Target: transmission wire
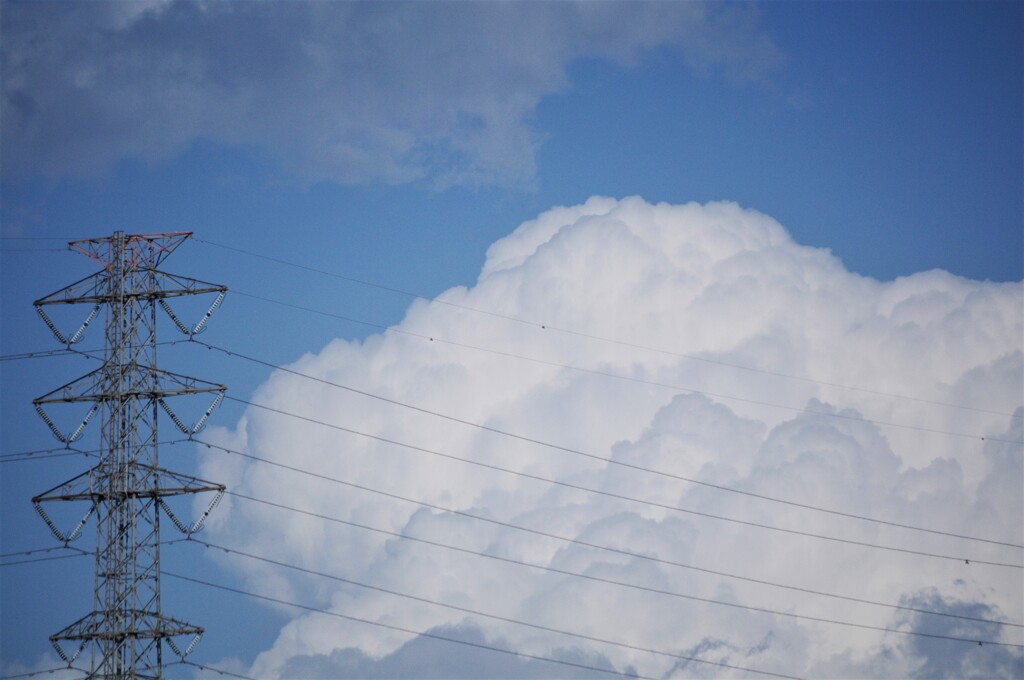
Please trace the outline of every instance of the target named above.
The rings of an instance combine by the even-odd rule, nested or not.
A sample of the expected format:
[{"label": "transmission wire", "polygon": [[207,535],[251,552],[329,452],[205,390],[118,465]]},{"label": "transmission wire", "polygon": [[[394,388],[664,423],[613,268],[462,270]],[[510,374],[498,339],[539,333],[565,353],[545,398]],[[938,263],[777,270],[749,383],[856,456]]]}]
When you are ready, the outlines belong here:
[{"label": "transmission wire", "polygon": [[[371,434],[260,404],[226,395],[225,399],[279,414],[385,443],[498,471],[555,485],[629,500],[633,499],[606,491],[592,489],[490,464],[459,457],[380,436]],[[1019,569],[1024,569],[1024,565],[983,560],[920,551],[831,536],[722,516],[677,506],[660,505],[649,501],[642,501],[649,504],[689,514],[743,525],[836,542],[921,556],[969,563],[973,561],[978,564]]]},{"label": "transmission wire", "polygon": [[[336,523],[348,525],[469,554],[576,578],[623,587],[650,593],[751,611],[817,622],[907,635],[936,638],[972,644],[988,644],[1018,648],[1024,648],[1022,644],[986,640],[982,640],[896,629],[811,616],[701,597],[664,589],[620,581],[608,578],[515,559],[507,556],[494,555],[375,528],[286,505],[249,496],[235,492],[226,492],[235,497]],[[610,549],[615,552],[626,552]]]},{"label": "transmission wire", "polygon": [[[876,601],[774,582],[693,565],[567,537],[437,505],[335,478],[203,441],[193,440],[200,444],[242,457],[316,478],[432,509],[568,543],[634,558],[743,581],[863,604],[950,618],[1023,628],[1024,624],[968,616]],[[328,517],[244,495],[237,492],[227,491],[228,494],[254,502],[262,503],[363,529],[486,557],[489,555],[413,537],[344,520]]]},{"label": "transmission wire", "polygon": [[12,253],[35,252],[67,252],[67,249],[63,248],[15,248],[5,247],[0,249],[0,253]]},{"label": "transmission wire", "polygon": [[86,556],[92,554],[88,552],[82,552],[73,554],[44,557],[0,563],[0,568],[4,567],[21,565],[26,564],[44,562],[61,560]]},{"label": "transmission wire", "polygon": [[1024,415],[932,400],[889,392],[831,382],[789,374],[643,345],[595,335],[538,322],[427,296],[393,287],[356,278],[231,246],[193,237],[194,241],[324,275],[357,284],[418,299],[514,322],[543,330],[548,330],[631,348],[643,350],[767,375],[854,391],[929,404],[1021,419]]},{"label": "transmission wire", "polygon": [[75,451],[69,451],[61,453],[54,453],[46,455],[34,456],[15,457],[0,459],[0,464],[41,461],[70,456],[78,456],[83,455],[87,457],[95,455],[93,454],[85,454]]},{"label": "transmission wire", "polygon": [[[320,608],[293,602],[202,580],[166,571],[162,571],[163,575],[198,584],[275,603],[360,623],[364,623],[414,635],[517,656],[569,666],[589,671],[594,671],[626,678],[637,678],[641,680],[660,680],[655,678],[624,673],[578,663],[530,654],[458,639],[423,631],[418,631],[386,623],[364,619]],[[789,678],[793,676],[779,676]]]},{"label": "transmission wire", "polygon": [[1013,440],[990,436],[942,430],[920,426],[871,419],[838,412],[825,412],[808,409],[674,385],[593,369],[570,365],[503,351],[462,343],[378,323],[363,321],[352,317],[344,316],[233,289],[234,294],[332,318],[380,329],[386,332],[414,337],[455,347],[483,352],[544,365],[671,389],[675,391],[701,395],[816,416],[833,418],[947,436],[1020,445],[1024,445],[1024,440]]},{"label": "transmission wire", "polygon": [[61,671],[74,670],[78,671],[88,676],[90,675],[90,671],[77,667],[64,665],[60,667],[50,669],[5,676],[0,677],[0,680],[14,680],[20,678],[26,678],[38,675],[50,674]]},{"label": "transmission wire", "polygon": [[94,554],[90,552],[82,550],[76,546],[64,545],[53,546],[17,551],[0,554],[0,558],[31,555],[37,553],[46,553],[58,550],[73,550],[87,554]]},{"label": "transmission wire", "polygon": [[221,675],[225,675],[241,679],[242,680],[256,680],[255,678],[237,673],[214,667],[201,664],[183,659],[169,664],[164,664],[164,667],[175,665],[191,666],[203,670],[215,672]]},{"label": "transmission wire", "polygon": [[714,665],[731,669],[770,675],[777,677],[792,678],[791,676],[715,662],[689,656],[639,646],[559,629],[518,619],[493,614],[470,608],[460,606],[360,582],[335,575],[317,571],[292,564],[197,540],[195,542],[210,548],[220,549],[227,553],[234,554],[316,576],[395,596],[483,617],[536,629],[623,648],[681,660]]},{"label": "transmission wire", "polygon": [[104,351],[103,349],[83,350],[73,349],[65,347],[55,349],[0,355],[0,361],[20,360],[27,359],[67,355],[78,354],[91,358],[100,359],[93,354]]},{"label": "transmission wire", "polygon": [[578,450],[460,418],[359,389],[304,373],[234,351],[196,340],[199,345],[264,366],[333,387],[433,416],[507,437],[623,467],[719,490],[809,510],[910,530],[1009,547],[1024,549],[1024,545],[972,536],[896,522],[784,499],[708,482]]}]

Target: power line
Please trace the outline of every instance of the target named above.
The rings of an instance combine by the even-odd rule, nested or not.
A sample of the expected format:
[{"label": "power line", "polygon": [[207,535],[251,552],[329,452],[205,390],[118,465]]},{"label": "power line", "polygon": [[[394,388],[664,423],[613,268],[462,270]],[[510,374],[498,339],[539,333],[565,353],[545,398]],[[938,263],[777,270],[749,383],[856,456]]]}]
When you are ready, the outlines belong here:
[{"label": "power line", "polygon": [[614,339],[556,326],[546,322],[539,322],[428,296],[394,287],[360,279],[235,247],[194,237],[194,241],[343,280],[352,283],[468,311],[522,324],[536,329],[547,330],[612,344],[751,372],[803,382],[933,405],[1004,416],[1021,419],[1024,415],[944,402],[890,392],[826,381],[753,367],[745,365]]},{"label": "power line", "polygon": [[32,555],[38,552],[47,553],[56,550],[63,550],[68,546],[50,546],[46,548],[31,548],[28,550],[16,550],[12,552],[0,554],[0,559],[7,557],[16,557],[20,555]]},{"label": "power line", "polygon": [[[64,559],[76,557],[95,555],[95,551],[87,551],[65,543],[65,544],[48,548],[33,549],[9,553],[0,556],[1,558],[25,555],[31,555],[40,552],[47,553],[58,550],[68,550],[75,551],[75,554],[32,559],[0,563],[0,567],[31,563]],[[164,546],[171,545],[187,540],[187,538],[177,539],[161,541],[156,545]]]},{"label": "power line", "polygon": [[264,366],[356,394],[503,436],[619,466],[718,490],[823,513],[894,527],[949,537],[1023,549],[1024,545],[917,526],[789,500],[708,482],[611,458],[552,443],[467,420],[352,387],[304,373],[266,361],[200,341],[196,341],[199,345]]},{"label": "power line", "polygon": [[380,530],[326,515],[248,496],[234,492],[228,492],[232,496],[337,523],[366,528],[370,530],[466,553],[571,577],[632,589],[644,592],[750,611],[822,623],[907,635],[936,638],[972,644],[990,644],[1018,648],[1024,648],[1022,644],[948,636],[862,624],[806,615],[691,595],[661,588],[650,587],[603,577],[520,560],[505,556],[493,555],[408,536],[404,534]]},{"label": "power line", "polygon": [[986,435],[942,430],[927,427],[873,419],[837,412],[826,412],[691,388],[594,369],[586,368],[459,342],[385,325],[307,307],[233,289],[234,294],[282,306],[379,329],[385,332],[404,335],[429,341],[553,367],[670,389],[677,392],[701,395],[708,397],[773,408],[804,414],[903,429],[939,435],[983,441],[991,441],[1019,445],[1024,444],[1024,440],[1014,440]]},{"label": "power line", "polygon": [[[98,356],[105,352],[103,348],[84,350],[71,347],[69,342],[68,346],[50,350],[35,351],[0,355],[0,361],[19,360],[37,358],[43,358],[57,356],[74,355],[76,354],[88,358],[102,361],[102,356]],[[189,340],[158,341],[155,346],[169,346],[189,342]]]},{"label": "power line", "polygon": [[30,549],[5,553],[0,555],[0,558],[4,558],[30,555],[38,553],[47,553],[59,550],[73,550],[85,554],[93,554],[86,551],[84,551],[76,547],[68,545],[59,545],[40,548]]},{"label": "power line", "polygon": [[[70,442],[62,447],[29,451],[9,453],[0,455],[0,464],[14,462],[21,462],[33,460],[43,460],[61,457],[79,455],[86,457],[92,457],[97,458],[105,449],[98,449],[82,450],[71,446]],[[176,443],[174,439],[155,443],[157,446]]]},{"label": "power line", "polygon": [[249,676],[202,664],[182,659],[183,660],[166,664],[164,667],[176,665],[191,666],[203,670],[215,672],[219,674],[237,678],[244,680],[257,680]]},{"label": "power line", "polygon": [[[75,454],[90,455],[102,453],[104,449],[92,449],[84,450],[75,448],[68,443],[63,446],[36,450],[0,454],[0,459],[11,457],[31,456],[37,454],[42,454],[56,452],[68,451]],[[177,443],[179,440],[166,440],[155,442],[157,446]]]},{"label": "power line", "polygon": [[[537,661],[627,678],[636,678],[640,680],[657,680],[656,678],[576,663],[538,654],[532,654],[522,651],[454,638],[425,631],[418,631],[377,621],[355,617],[340,612],[281,599],[179,575],[165,570],[163,575],[204,586],[280,604],[291,606],[361,624],[366,624],[404,633],[433,639],[522,657]],[[678,655],[678,657],[703,664],[711,664],[715,666],[791,680],[801,680],[800,677],[706,661],[700,658]]]},{"label": "power line", "polygon": [[65,457],[72,456],[99,457],[92,454],[85,454],[81,452],[72,451],[36,456],[15,457],[0,459],[0,464],[16,463],[23,462],[33,462]]},{"label": "power line", "polygon": [[628,678],[637,678],[641,680],[659,680],[646,676],[621,673],[617,671],[579,664],[550,657],[527,653],[467,640],[462,640],[424,631],[418,631],[367,619],[360,619],[340,612],[282,599],[196,579],[168,571],[164,571],[164,576],[201,585],[266,601],[298,608],[361,624],[365,624],[403,633],[474,647],[523,657],[542,662],[548,662],[574,668]]},{"label": "power line", "polygon": [[57,349],[31,352],[27,352],[12,354],[0,355],[0,361],[18,360],[78,354],[90,358],[101,359],[93,354],[97,353],[101,353],[103,349],[87,350],[80,350],[63,347]]},{"label": "power line", "polygon": [[[431,509],[571,544],[656,563],[747,582],[862,604],[937,616],[1011,627],[1024,628],[1024,624],[968,616],[870,600],[744,576],[612,547],[593,543],[470,513],[452,509],[346,481],[220,446],[196,440],[200,444],[273,466]],[[414,537],[353,522],[325,516],[230,491],[226,494],[247,500],[272,506],[367,530],[480,556],[491,557],[490,555]]]},{"label": "power line", "polygon": [[194,539],[195,543],[247,558],[371,590],[395,596],[487,618],[586,640],[651,654],[738,670],[792,679],[792,676],[737,666],[640,646],[559,629],[518,619],[502,616],[393,590],[306,568],[300,566]]},{"label": "power line", "polygon": [[[75,448],[68,443],[64,446],[45,449],[0,454],[0,463],[9,462],[17,462],[21,460],[25,460],[42,459],[60,457],[66,455],[82,455],[88,457],[99,457],[96,455],[102,453],[104,449],[96,449],[84,450]],[[168,440],[155,443],[157,446],[175,443],[178,440]],[[38,454],[50,454],[52,453],[58,455],[45,455],[40,458],[32,458]]]},{"label": "power line", "polygon": [[42,237],[20,236],[0,236],[0,240],[33,241],[54,241],[69,242],[74,240],[74,238],[58,237]]},{"label": "power line", "polygon": [[38,454],[43,454],[71,450],[77,453],[93,453],[98,452],[98,449],[89,451],[84,451],[65,445],[66,446],[55,447],[44,449],[40,449],[0,454],[0,460],[11,457],[15,457],[30,456]]},{"label": "power line", "polygon": [[84,451],[65,445],[67,446],[56,447],[52,448],[0,454],[0,461],[7,458],[20,457],[26,457],[38,454],[44,454],[65,451],[69,449],[76,453],[95,453],[99,451],[98,449],[89,451]]},{"label": "power line", "polygon": [[0,253],[11,253],[34,252],[68,252],[67,249],[57,248],[12,248],[6,247],[1,249],[0,248]]},{"label": "power line", "polygon": [[0,563],[0,567],[4,567],[35,563],[53,561],[81,557],[92,554],[87,552],[37,558]]},{"label": "power line", "polygon": [[4,676],[0,677],[0,680],[16,680],[14,679],[33,677],[39,675],[51,674],[57,672],[72,670],[78,671],[88,676],[89,672],[83,669],[72,666],[66,665],[64,666],[43,670]]},{"label": "power line", "polygon": [[[636,500],[629,497],[602,490],[598,490],[474,460],[464,458],[384,437],[360,431],[234,397],[225,396],[225,399],[289,417],[393,445],[525,478],[583,491],[632,501]],[[639,501],[650,505],[697,516],[758,528],[829,541],[926,557],[1017,569],[1024,569],[1022,564],[1000,562],[914,550],[905,548],[843,538],[723,516],[678,506],[664,505],[649,501]]]}]

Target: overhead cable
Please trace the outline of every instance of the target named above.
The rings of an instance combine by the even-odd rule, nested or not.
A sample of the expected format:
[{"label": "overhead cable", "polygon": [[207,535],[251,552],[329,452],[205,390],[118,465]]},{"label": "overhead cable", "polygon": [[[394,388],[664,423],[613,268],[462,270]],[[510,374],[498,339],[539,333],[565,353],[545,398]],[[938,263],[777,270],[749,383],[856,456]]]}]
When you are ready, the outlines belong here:
[{"label": "overhead cable", "polygon": [[[104,349],[100,348],[85,350],[72,347],[69,345],[49,350],[33,351],[0,355],[0,361],[20,360],[38,358],[44,358],[58,356],[80,355],[84,357],[102,361]],[[156,343],[156,346],[167,346],[187,342],[189,340],[174,340],[172,341],[164,341]]]},{"label": "overhead cable", "polygon": [[[425,631],[419,631],[391,624],[365,619],[328,610],[255,593],[170,572],[163,570],[163,575],[226,591],[341,619],[380,627],[417,636],[525,658],[567,666],[583,670],[639,680],[659,680],[653,677],[622,672],[555,658],[531,654],[510,649],[459,639]],[[732,666],[722,663],[707,662],[719,666],[793,680],[802,680],[796,676],[787,675],[754,669]]]},{"label": "overhead cable", "polygon": [[258,680],[252,677],[212,666],[201,664],[186,659],[182,659],[178,661],[166,664],[165,667],[176,665],[190,666],[202,670],[211,671],[223,676],[228,676],[245,680]]},{"label": "overhead cable", "polygon": [[569,666],[589,671],[594,671],[624,677],[646,680],[658,680],[647,676],[626,675],[617,671],[546,657],[523,653],[507,649],[444,636],[424,631],[418,631],[377,621],[359,618],[320,608],[289,601],[206,581],[164,570],[163,575],[198,584],[283,605],[290,606],[312,612],[352,621],[381,627],[409,634],[512,655]]},{"label": "overhead cable", "polygon": [[71,349],[67,347],[61,347],[56,349],[0,355],[0,361],[20,360],[77,354],[95,359],[101,358],[94,355],[103,351],[102,349],[86,350]]},{"label": "overhead cable", "polygon": [[38,553],[47,553],[59,550],[71,550],[85,554],[88,552],[80,549],[75,546],[65,545],[56,545],[47,547],[30,549],[0,554],[0,559],[12,557],[32,555]]},{"label": "overhead cable", "polygon": [[68,237],[51,237],[29,236],[0,236],[0,240],[31,241],[54,241],[69,242],[75,239],[74,238]]},{"label": "overhead cable", "polygon": [[793,676],[784,675],[707,660],[696,657],[658,650],[569,631],[508,617],[493,614],[474,609],[414,595],[306,568],[296,565],[194,539],[196,543],[251,559],[370,590],[473,615],[553,633],[661,656],[748,672],[758,673],[791,679]]},{"label": "overhead cable", "polygon": [[39,675],[46,675],[58,672],[70,670],[75,670],[80,672],[87,676],[91,675],[89,671],[84,669],[67,665],[49,669],[4,676],[0,677],[0,680],[13,680],[21,678],[27,678]]},{"label": "overhead cable", "polygon": [[[1023,644],[950,636],[876,626],[807,615],[786,611],[740,604],[741,603],[702,597],[670,590],[621,581],[583,572],[578,572],[516,559],[509,557],[474,551],[397,533],[379,530],[383,533],[391,533],[399,537],[438,546],[478,556],[580,579],[628,588],[633,590],[744,610],[821,623],[872,630],[889,633],[941,639],[972,644],[989,644],[1017,648],[1024,648]],[[244,495],[236,492],[228,492],[236,497],[336,523],[359,527],[363,525],[314,512]]]},{"label": "overhead cable", "polygon": [[1004,416],[1021,419],[1024,415],[993,410],[960,404],[956,404],[906,395],[880,390],[848,385],[763,369],[736,363],[629,342],[556,326],[546,322],[539,322],[428,296],[394,287],[336,273],[276,257],[194,237],[194,241],[339,279],[344,281],[446,306],[526,325],[533,328],[567,334],[588,339],[651,352],[802,382],[933,405]]},{"label": "overhead cable", "polygon": [[[632,501],[636,499],[606,491],[594,489],[470,459],[464,458],[335,424],[234,397],[226,396],[225,399],[314,424],[389,444],[432,455],[462,462],[500,472],[564,487]],[[1001,562],[915,550],[821,534],[718,515],[689,508],[656,503],[652,501],[640,501],[646,504],[692,515],[751,527],[863,547],[933,558],[1024,570],[1024,564]]]},{"label": "overhead cable", "polygon": [[[53,448],[0,454],[0,463],[9,462],[16,462],[22,460],[32,460],[39,459],[54,458],[66,455],[80,455],[88,457],[99,457],[99,454],[103,452],[103,449],[92,449],[86,450],[75,448],[69,444],[67,445]],[[156,443],[156,446],[175,443],[176,440],[167,440]]]},{"label": "overhead cable", "polygon": [[[0,563],[0,567],[64,559],[76,557],[95,555],[95,551],[82,549],[66,543],[60,545],[44,548],[40,548],[7,553],[0,555],[0,559],[11,557],[23,556],[27,556],[39,553],[48,553],[60,550],[66,550],[73,551],[74,554],[69,554],[40,558],[36,558],[4,562]],[[161,541],[154,545],[166,546],[181,542],[188,540],[188,537]]]},{"label": "overhead cable", "polygon": [[40,461],[70,456],[83,456],[88,457],[94,454],[89,454],[72,450],[73,451],[65,451],[61,453],[54,453],[42,455],[32,455],[16,457],[6,457],[0,458],[0,464],[24,462]]},{"label": "overhead cable", "polygon": [[6,254],[9,253],[38,252],[66,252],[66,249],[56,248],[15,248],[5,247],[0,249],[0,253]]},{"label": "overhead cable", "polygon": [[821,411],[691,388],[619,374],[541,359],[520,354],[472,345],[382,324],[364,321],[350,317],[307,307],[233,289],[233,294],[303,311],[379,329],[388,333],[399,334],[448,345],[573,371],[670,389],[677,392],[702,395],[708,397],[773,408],[815,416],[838,419],[953,437],[970,439],[978,441],[991,441],[1019,445],[1024,445],[1024,440],[1012,440],[994,436],[943,430],[921,426],[866,418],[862,416],[838,412]]},{"label": "overhead cable", "polygon": [[[621,549],[564,536],[426,502],[342,480],[218,445],[198,441],[197,443],[258,462],[423,507],[570,544],[603,551],[627,557],[747,582],[846,601],[891,609],[997,625],[1024,628],[1024,624],[944,612],[871,600],[770,581],[657,557],[653,555]],[[491,556],[444,544],[426,540],[357,523],[305,512],[299,509],[255,498],[236,492],[227,491],[228,495],[293,511],[367,530],[481,556]]]},{"label": "overhead cable", "polygon": [[276,370],[390,404],[525,442],[600,461],[610,464],[723,491],[800,508],[887,526],[961,539],[1023,549],[1024,545],[902,523],[775,497],[696,479],[552,443],[418,406],[291,369],[232,350],[228,350],[202,341],[196,341],[199,345]]},{"label": "overhead cable", "polygon": [[73,553],[70,555],[54,555],[51,557],[35,557],[31,559],[18,559],[7,562],[0,562],[0,566],[15,566],[19,564],[34,564],[37,562],[51,562],[60,559],[70,559],[74,557],[84,557],[90,553],[83,551],[81,552]]}]

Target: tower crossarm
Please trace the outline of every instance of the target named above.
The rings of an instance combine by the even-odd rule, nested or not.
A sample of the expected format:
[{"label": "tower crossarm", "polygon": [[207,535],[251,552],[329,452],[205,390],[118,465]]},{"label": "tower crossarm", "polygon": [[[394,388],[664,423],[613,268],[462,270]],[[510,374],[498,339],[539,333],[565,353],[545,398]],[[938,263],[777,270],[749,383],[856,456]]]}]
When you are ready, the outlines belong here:
[{"label": "tower crossarm", "polygon": [[119,391],[111,391],[105,385],[109,376],[109,369],[104,366],[33,400],[33,404],[38,405],[61,403],[104,402],[116,399],[160,399],[193,394],[225,392],[228,387],[197,378],[150,367],[144,369],[157,385]]},{"label": "tower crossarm", "polygon": [[155,268],[193,233],[181,231],[146,234],[115,234],[115,237],[105,237],[85,239],[68,242],[68,248],[84,254],[107,269],[120,265],[125,265],[132,268]]},{"label": "tower crossarm", "polygon": [[131,610],[138,618],[138,622],[144,623],[146,627],[138,627],[110,630],[107,625],[109,617],[106,612],[95,611],[70,625],[63,630],[51,636],[50,640],[65,640],[70,641],[99,639],[104,640],[115,640],[129,637],[151,639],[172,636],[193,635],[202,634],[204,629],[167,616],[157,615],[139,610]]},{"label": "tower crossarm", "polygon": [[[141,610],[133,609],[114,613],[107,611],[93,611],[50,637],[50,641],[58,656],[70,664],[76,660],[89,643],[99,643],[103,656],[99,661],[100,667],[124,665],[147,668],[137,662],[145,658],[149,651],[163,640],[167,641],[172,650],[181,658],[188,654],[203,635],[204,629],[170,617]],[[121,653],[127,641],[146,642],[134,651],[133,658],[125,659]],[[133,672],[124,674],[134,679],[163,677],[159,672],[155,674]],[[183,646],[184,650],[172,640],[183,637],[189,642]],[[68,651],[64,646],[68,643],[78,643],[74,651]]]},{"label": "tower crossarm", "polygon": [[146,481],[144,486],[134,486],[112,492],[102,486],[101,481],[106,473],[105,465],[102,463],[34,497],[31,502],[38,503],[57,501],[85,501],[98,502],[139,498],[160,498],[206,492],[222,492],[226,490],[225,485],[207,481],[188,475],[152,466],[142,465],[135,465],[133,470],[138,478]]},{"label": "tower crossarm", "polygon": [[134,299],[146,301],[212,293],[223,293],[228,290],[226,286],[211,283],[179,275],[154,270],[138,270],[145,275],[145,286],[135,287],[128,291],[110,291],[108,281],[110,274],[106,271],[97,272],[33,302],[37,308],[50,305],[91,303],[96,304]]}]

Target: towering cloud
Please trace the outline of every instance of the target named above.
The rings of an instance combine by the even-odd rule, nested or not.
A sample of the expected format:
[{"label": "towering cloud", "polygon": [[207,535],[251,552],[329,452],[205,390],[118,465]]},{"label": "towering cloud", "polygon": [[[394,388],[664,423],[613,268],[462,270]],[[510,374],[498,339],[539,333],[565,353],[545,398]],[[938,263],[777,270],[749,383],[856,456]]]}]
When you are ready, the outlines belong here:
[{"label": "towering cloud", "polygon": [[[974,281],[934,270],[884,283],[852,273],[826,251],[797,245],[772,218],[730,203],[671,205],[594,197],[582,205],[551,209],[491,246],[477,284],[412,304],[400,325],[361,341],[338,340],[270,376],[251,401],[304,419],[251,406],[236,427],[207,433],[202,476],[224,481],[237,493],[347,522],[343,524],[233,496],[210,521],[210,542],[416,597],[412,600],[230,554],[219,558],[257,591],[323,609],[296,613],[250,671],[260,677],[465,677],[594,675],[594,671],[494,652],[337,617],[331,613],[594,667],[660,678],[750,675],[706,662],[798,676],[1022,675],[1024,662],[1019,646],[1022,629],[992,621],[1024,622],[1021,569],[1024,550],[892,526],[896,523],[1021,545],[1024,541],[1022,490],[1022,286]],[[224,448],[314,473],[317,477],[229,453]],[[985,645],[876,629],[989,641]]]}]

